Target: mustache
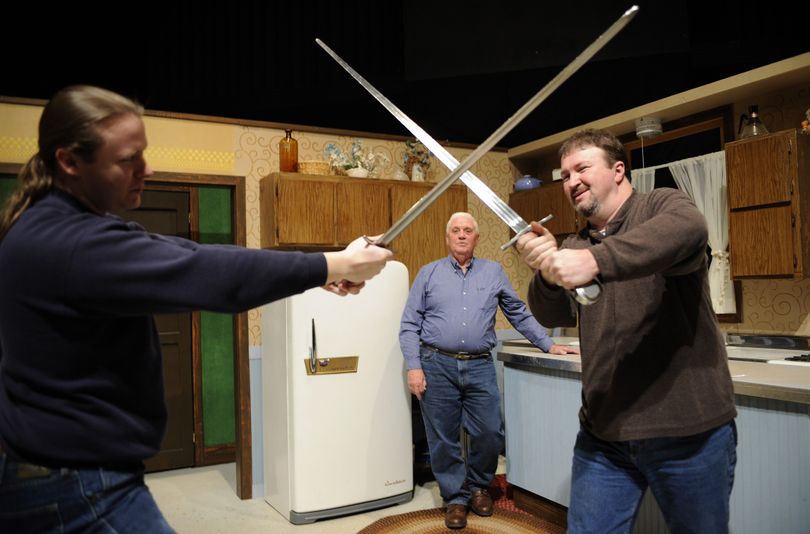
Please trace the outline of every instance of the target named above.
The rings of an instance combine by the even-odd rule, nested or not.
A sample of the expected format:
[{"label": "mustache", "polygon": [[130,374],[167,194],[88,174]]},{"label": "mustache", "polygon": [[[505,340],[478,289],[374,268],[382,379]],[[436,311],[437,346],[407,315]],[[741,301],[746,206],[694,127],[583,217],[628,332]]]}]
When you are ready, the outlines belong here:
[{"label": "mustache", "polygon": [[573,198],[575,197],[582,192],[589,190],[589,187],[582,185],[580,185],[575,189],[571,191],[571,197]]}]

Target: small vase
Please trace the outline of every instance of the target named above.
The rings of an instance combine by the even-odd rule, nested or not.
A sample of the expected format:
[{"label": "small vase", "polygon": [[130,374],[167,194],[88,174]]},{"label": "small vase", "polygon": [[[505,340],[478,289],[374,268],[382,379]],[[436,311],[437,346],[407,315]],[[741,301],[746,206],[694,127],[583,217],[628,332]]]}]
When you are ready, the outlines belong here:
[{"label": "small vase", "polygon": [[367,178],[369,173],[368,170],[360,167],[354,167],[356,168],[347,169],[346,174],[351,177],[362,178]]},{"label": "small vase", "polygon": [[420,165],[414,165],[412,169],[412,174],[411,179],[415,182],[424,182],[424,171]]}]

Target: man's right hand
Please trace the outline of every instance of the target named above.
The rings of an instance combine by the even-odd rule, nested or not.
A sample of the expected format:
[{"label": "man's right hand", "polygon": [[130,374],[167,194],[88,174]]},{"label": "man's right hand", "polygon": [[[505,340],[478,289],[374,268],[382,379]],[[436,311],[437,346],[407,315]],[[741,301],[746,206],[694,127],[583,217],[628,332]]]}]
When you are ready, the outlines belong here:
[{"label": "man's right hand", "polygon": [[[390,250],[370,244],[366,238],[360,237],[352,242],[343,251],[323,253],[327,261],[327,285],[331,284],[345,290],[341,292],[329,289],[339,294],[355,293],[363,287],[363,283],[377,275],[384,267],[387,261],[393,259],[393,254]],[[376,236],[369,239],[373,241],[380,236]]]},{"label": "man's right hand", "polygon": [[407,374],[408,386],[410,392],[416,396],[421,402],[422,398],[422,394],[426,391],[427,385],[426,379],[422,369],[410,369]]}]

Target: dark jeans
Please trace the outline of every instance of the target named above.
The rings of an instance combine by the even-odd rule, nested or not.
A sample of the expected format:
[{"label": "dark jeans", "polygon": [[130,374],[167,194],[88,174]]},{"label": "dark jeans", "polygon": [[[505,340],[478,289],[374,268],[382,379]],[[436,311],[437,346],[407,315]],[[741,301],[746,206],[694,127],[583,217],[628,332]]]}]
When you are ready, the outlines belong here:
[{"label": "dark jeans", "polygon": [[144,483],[142,470],[128,471],[119,471],[100,468],[88,469],[48,468],[13,461],[0,451],[0,533],[159,533],[175,533],[165,520]]},{"label": "dark jeans", "polygon": [[[458,360],[421,347],[420,352],[421,365],[427,381],[427,390],[423,393],[421,407],[429,447],[431,466],[440,488],[441,495],[446,504],[468,504],[471,488],[489,488],[497,468],[498,457],[503,445],[503,437],[499,390],[497,386],[496,373],[491,357],[472,360]],[[460,439],[460,430],[462,426],[470,437],[467,466],[464,461]]]},{"label": "dark jeans", "polygon": [[645,490],[648,486],[655,497],[671,533],[696,533],[719,534],[728,532],[730,494],[733,486],[737,438],[736,427],[734,421],[698,435],[674,438],[659,438],[620,442],[605,442],[581,428],[575,444],[572,474],[571,500],[568,515],[568,533],[630,533]]}]

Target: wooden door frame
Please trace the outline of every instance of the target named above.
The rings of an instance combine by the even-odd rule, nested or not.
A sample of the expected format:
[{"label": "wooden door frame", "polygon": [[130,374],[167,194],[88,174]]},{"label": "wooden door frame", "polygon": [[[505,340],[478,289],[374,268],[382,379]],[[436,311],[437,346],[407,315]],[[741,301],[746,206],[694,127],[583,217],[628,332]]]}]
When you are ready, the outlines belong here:
[{"label": "wooden door frame", "polygon": [[[252,441],[250,394],[249,349],[248,320],[247,312],[234,315],[235,345],[234,374],[235,416],[235,445],[236,491],[240,499],[252,499]],[[230,187],[233,191],[232,213],[234,244],[240,246],[246,246],[246,177],[238,176],[169,172],[157,172],[146,180],[150,187],[159,188],[161,184],[169,188],[190,188],[190,214],[195,225],[191,232],[198,231],[197,223],[198,219],[197,192],[195,186],[206,185]],[[201,408],[197,404],[202,401],[196,393],[201,390],[201,378],[197,370],[199,366],[199,352],[193,348],[194,355],[195,437],[199,447],[195,447],[195,464],[200,458],[197,451],[202,449],[201,431],[198,436],[197,426],[201,425]],[[18,174],[23,167],[21,163],[0,162],[0,173]],[[197,318],[192,321],[192,336],[199,336],[199,314],[196,313]]]},{"label": "wooden door frame", "polygon": [[[252,455],[248,320],[247,311],[234,315],[235,345],[234,352],[235,439],[236,493],[242,499],[252,499]],[[192,232],[198,232],[198,203],[193,201],[196,197],[196,186],[205,185],[230,187],[233,191],[232,213],[234,245],[246,247],[246,178],[242,176],[234,176],[188,173],[156,172],[147,180],[149,186],[188,187],[192,190],[191,216],[196,225]],[[231,447],[225,447],[205,454],[202,439],[202,398],[198,393],[202,390],[201,377],[197,370],[201,368],[199,351],[194,350],[195,434],[195,462],[201,465],[218,462],[230,454]],[[192,326],[192,335],[198,340],[200,330],[199,313],[195,313]]]}]

